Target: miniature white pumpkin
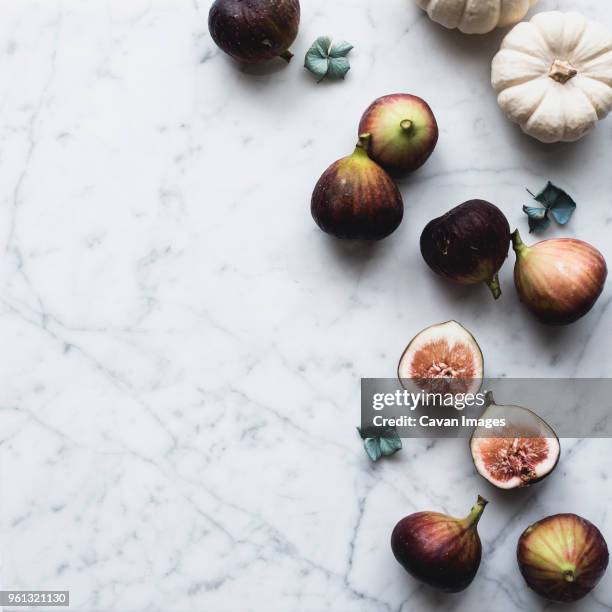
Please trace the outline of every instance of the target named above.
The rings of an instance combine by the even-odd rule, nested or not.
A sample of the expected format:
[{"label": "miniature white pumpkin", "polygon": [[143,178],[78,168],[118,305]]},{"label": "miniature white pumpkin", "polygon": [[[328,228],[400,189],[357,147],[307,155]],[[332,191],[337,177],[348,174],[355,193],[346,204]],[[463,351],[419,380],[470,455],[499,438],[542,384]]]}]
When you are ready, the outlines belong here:
[{"label": "miniature white pumpkin", "polygon": [[515,24],[525,16],[531,6],[539,0],[416,0],[419,7],[425,10],[433,21],[451,29],[457,28],[461,31],[468,34],[484,34],[492,31],[497,27],[503,27]]},{"label": "miniature white pumpkin", "polygon": [[545,143],[576,141],[592,130],[598,120],[605,118],[612,109],[612,37],[605,27],[575,12],[565,13],[554,11],[537,14],[531,21],[518,24],[505,38],[492,66],[492,85],[498,93],[499,105],[511,120],[519,124],[524,132]]}]

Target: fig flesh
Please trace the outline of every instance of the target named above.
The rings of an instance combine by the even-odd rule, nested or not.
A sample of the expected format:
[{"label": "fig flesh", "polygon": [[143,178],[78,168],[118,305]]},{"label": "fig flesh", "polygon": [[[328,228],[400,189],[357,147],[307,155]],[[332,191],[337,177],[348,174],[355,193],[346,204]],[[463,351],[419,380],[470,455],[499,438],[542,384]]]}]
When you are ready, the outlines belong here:
[{"label": "fig flesh", "polygon": [[470,441],[470,449],[477,472],[497,488],[507,490],[525,487],[540,481],[552,473],[557,466],[560,456],[560,442],[552,428],[533,411],[517,406],[497,406],[490,392],[487,396],[487,407],[481,418],[500,425],[489,428],[477,426]]},{"label": "fig flesh", "polygon": [[416,385],[431,392],[476,393],[480,389],[484,372],[484,360],[480,348],[472,334],[455,320],[426,328],[411,340],[400,359],[398,367],[398,378],[402,381],[412,380]]},{"label": "fig flesh", "polygon": [[288,49],[297,36],[300,19],[300,0],[215,0],[210,10],[208,23],[211,36],[219,48],[238,61],[247,64],[252,64],[279,57],[289,61],[292,56]]},{"label": "fig flesh", "polygon": [[408,94],[392,94],[376,99],[365,112],[360,122],[359,133],[370,133],[372,138],[369,153],[371,158],[394,177],[404,176],[420,168],[428,159],[434,150],[439,136],[438,126],[434,115],[428,104],[421,98]]},{"label": "fig flesh", "polygon": [[517,229],[512,236],[516,259],[514,276],[515,284],[521,300],[534,315],[543,323],[550,325],[565,325],[573,323],[587,314],[593,307],[604,290],[607,274],[607,266],[604,257],[596,248],[585,242],[574,239],[556,239],[543,241],[529,247],[524,244]]},{"label": "fig flesh", "polygon": [[465,519],[457,519],[437,512],[419,512],[406,517],[397,523],[392,533],[391,542],[392,551],[396,559],[408,573],[418,580],[445,592],[453,593],[465,590],[472,582],[480,565],[482,549],[477,527],[487,501],[479,496],[476,504]]},{"label": "fig flesh", "polygon": [[517,559],[520,570],[529,587],[541,596],[552,601],[564,603],[574,602],[584,597],[595,588],[605,573],[608,565],[609,555],[607,544],[598,528],[589,521],[574,514],[558,514],[544,519],[530,526],[520,537],[517,548]]},{"label": "fig flesh", "polygon": [[312,216],[319,227],[325,232],[341,239],[370,241],[383,239],[395,231],[402,221],[404,208],[402,197],[396,185],[384,170],[369,158],[367,151],[369,144],[370,136],[366,134],[361,136],[353,154],[337,161],[328,168],[319,180],[312,195],[311,208]]},{"label": "fig flesh", "polygon": [[471,200],[456,207],[444,215],[430,222],[425,228],[421,236],[420,244],[422,256],[431,269],[439,275],[454,282],[467,285],[485,282],[497,300],[501,294],[498,276],[498,272],[507,258],[510,246],[510,229],[507,219],[500,209],[485,200]]}]

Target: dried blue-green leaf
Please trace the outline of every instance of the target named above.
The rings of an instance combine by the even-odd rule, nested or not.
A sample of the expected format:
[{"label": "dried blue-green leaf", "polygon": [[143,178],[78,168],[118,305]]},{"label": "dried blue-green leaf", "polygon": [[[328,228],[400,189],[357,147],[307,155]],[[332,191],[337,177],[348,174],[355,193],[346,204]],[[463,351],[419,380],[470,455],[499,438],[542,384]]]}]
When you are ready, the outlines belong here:
[{"label": "dried blue-green leaf", "polygon": [[524,206],[523,209],[529,218],[529,222],[530,232],[540,232],[546,230],[550,224],[550,215],[561,225],[567,224],[571,218],[576,208],[576,204],[572,198],[563,190],[559,188],[549,181],[546,187],[537,196],[530,193],[534,199],[542,204],[544,208]]},{"label": "dried blue-green leaf", "polygon": [[350,51],[354,48],[352,44],[346,41],[336,41],[329,47],[329,57],[336,59],[346,57]]},{"label": "dried blue-green leaf", "polygon": [[546,186],[534,199],[544,205],[548,209],[563,209],[568,208],[573,211],[576,207],[576,204],[572,198],[564,191],[549,181]]},{"label": "dried blue-green leaf", "polygon": [[383,456],[391,456],[402,448],[402,442],[396,430],[391,428],[382,428],[370,427],[362,430],[359,426],[357,429],[363,441],[366,452],[371,460],[375,462]]},{"label": "dried blue-green leaf", "polygon": [[351,44],[345,41],[338,41],[332,42],[331,38],[327,36],[321,36],[315,41],[308,51],[305,58],[305,68],[317,77],[319,82],[327,77],[337,79],[343,79],[350,69],[350,64],[346,56],[353,48]]},{"label": "dried blue-green leaf", "polygon": [[370,459],[375,463],[382,455],[382,451],[380,442],[378,438],[366,438],[364,441],[364,447]]},{"label": "dried blue-green leaf", "polygon": [[548,212],[546,208],[524,206],[523,210],[528,216],[530,233],[538,233],[547,229],[550,224],[550,220],[548,217]]},{"label": "dried blue-green leaf", "polygon": [[380,445],[383,456],[389,456],[400,450],[402,447],[402,443],[400,438],[396,435],[398,437],[386,437],[380,438]]}]

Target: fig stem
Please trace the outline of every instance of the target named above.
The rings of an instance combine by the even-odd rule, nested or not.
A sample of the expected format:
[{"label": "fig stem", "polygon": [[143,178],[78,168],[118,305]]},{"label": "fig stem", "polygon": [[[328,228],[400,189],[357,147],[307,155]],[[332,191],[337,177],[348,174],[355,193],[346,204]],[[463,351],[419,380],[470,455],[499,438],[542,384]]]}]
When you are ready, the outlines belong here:
[{"label": "fig stem", "polygon": [[501,287],[499,281],[499,277],[497,273],[489,280],[485,282],[491,291],[493,296],[496,300],[500,298],[501,294]]},{"label": "fig stem", "polygon": [[400,122],[400,126],[403,131],[407,133],[411,132],[414,125],[412,121],[408,119],[405,119]]},{"label": "fig stem", "polygon": [[523,242],[518,229],[513,232],[512,236],[513,248],[517,255],[520,256],[525,254],[530,250]]},{"label": "fig stem", "polygon": [[295,56],[294,55],[291,51],[287,50],[281,54],[280,57],[288,63],[290,63],[291,59]]},{"label": "fig stem", "polygon": [[465,525],[469,528],[477,525],[481,517],[485,507],[489,502],[481,496],[479,495],[476,503],[464,521]]},{"label": "fig stem", "polygon": [[496,404],[492,391],[486,391],[485,396],[485,405],[487,408],[491,406]]},{"label": "fig stem", "polygon": [[360,135],[358,141],[356,145],[355,154],[363,154],[368,155],[368,152],[371,140],[371,133],[365,133]]},{"label": "fig stem", "polygon": [[575,578],[575,575],[574,570],[570,569],[567,570],[563,572],[564,578],[565,581],[570,583],[574,582]]}]

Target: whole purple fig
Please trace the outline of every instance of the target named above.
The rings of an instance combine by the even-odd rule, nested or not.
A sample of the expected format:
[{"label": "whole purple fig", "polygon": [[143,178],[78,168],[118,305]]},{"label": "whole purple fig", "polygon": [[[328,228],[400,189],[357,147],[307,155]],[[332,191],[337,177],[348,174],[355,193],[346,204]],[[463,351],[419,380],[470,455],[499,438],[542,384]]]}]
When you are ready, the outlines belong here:
[{"label": "whole purple fig", "polygon": [[406,517],[397,524],[392,533],[391,542],[393,554],[406,571],[415,578],[435,588],[451,593],[463,591],[471,584],[479,568],[482,551],[481,543],[477,530],[477,525],[488,501],[479,496],[476,504],[466,518],[458,519],[436,512],[419,512]]},{"label": "whole purple fig", "polygon": [[431,269],[439,275],[458,284],[470,285],[485,282],[496,300],[501,294],[498,276],[498,272],[506,260],[510,247],[510,227],[507,219],[500,209],[485,200],[471,200],[454,208],[444,215],[431,221],[422,232],[420,243],[422,256]]},{"label": "whole purple fig", "polygon": [[300,19],[300,0],[215,0],[209,12],[209,30],[214,41],[222,50],[240,62],[250,64],[281,57],[289,61],[292,56],[288,49],[297,36]]}]

